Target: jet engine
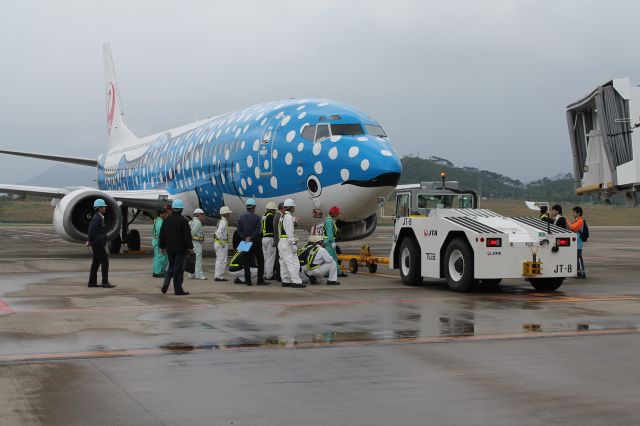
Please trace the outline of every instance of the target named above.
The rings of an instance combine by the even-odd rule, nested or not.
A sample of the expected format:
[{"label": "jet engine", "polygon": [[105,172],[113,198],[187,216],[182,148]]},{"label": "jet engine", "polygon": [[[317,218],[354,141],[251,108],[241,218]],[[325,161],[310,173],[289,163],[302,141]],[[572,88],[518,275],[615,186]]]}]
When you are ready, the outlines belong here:
[{"label": "jet engine", "polygon": [[338,235],[338,241],[347,241],[363,239],[370,235],[375,231],[377,223],[377,214],[373,212],[373,214],[361,220],[353,222],[335,221],[340,231]]},{"label": "jet engine", "polygon": [[122,216],[120,208],[116,200],[112,197],[100,191],[89,188],[79,188],[70,192],[60,199],[54,210],[53,221],[54,228],[57,234],[66,240],[73,242],[83,242],[87,240],[88,229],[91,219],[95,213],[93,206],[94,201],[99,198],[103,199],[107,205],[107,212],[105,215],[105,222],[107,234],[107,240],[111,240],[117,237],[122,224]]}]

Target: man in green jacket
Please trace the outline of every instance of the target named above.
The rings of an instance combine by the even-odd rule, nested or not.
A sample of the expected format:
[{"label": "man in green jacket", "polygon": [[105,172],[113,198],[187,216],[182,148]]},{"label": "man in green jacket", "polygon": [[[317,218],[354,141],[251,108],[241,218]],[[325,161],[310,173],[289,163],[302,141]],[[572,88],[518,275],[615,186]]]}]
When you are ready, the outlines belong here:
[{"label": "man in green jacket", "polygon": [[326,218],[324,224],[324,247],[329,253],[336,263],[337,269],[338,269],[339,277],[343,277],[347,275],[341,270],[338,260],[337,254],[335,249],[336,245],[336,239],[338,231],[335,219],[337,218],[340,213],[338,206],[334,206],[329,209],[329,214]]},{"label": "man in green jacket", "polygon": [[152,235],[153,235],[152,244],[154,252],[153,263],[153,277],[158,278],[163,278],[165,275],[166,269],[168,262],[168,257],[166,253],[162,253],[159,247],[159,243],[158,241],[162,225],[164,220],[168,214],[168,210],[165,206],[158,211],[158,215],[154,221]]}]

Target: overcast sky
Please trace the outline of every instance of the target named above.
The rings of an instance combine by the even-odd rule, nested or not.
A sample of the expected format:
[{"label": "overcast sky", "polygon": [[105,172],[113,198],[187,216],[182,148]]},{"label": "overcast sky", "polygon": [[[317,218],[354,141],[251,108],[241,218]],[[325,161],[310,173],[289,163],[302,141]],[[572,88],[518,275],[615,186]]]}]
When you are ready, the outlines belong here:
[{"label": "overcast sky", "polygon": [[[640,1],[537,0],[453,1],[293,0],[209,1],[53,1],[7,0],[0,7],[0,80],[2,85],[0,109],[3,148],[95,158],[104,148],[106,135],[102,43],[111,41],[126,122],[140,136],[264,101],[294,97],[334,98],[362,109],[382,123],[401,155],[440,156],[462,165],[484,168],[526,181],[573,170],[564,107],[607,80],[627,76],[640,85],[640,55],[637,48],[640,32]],[[53,165],[49,162],[0,156],[0,183],[19,183]]]}]

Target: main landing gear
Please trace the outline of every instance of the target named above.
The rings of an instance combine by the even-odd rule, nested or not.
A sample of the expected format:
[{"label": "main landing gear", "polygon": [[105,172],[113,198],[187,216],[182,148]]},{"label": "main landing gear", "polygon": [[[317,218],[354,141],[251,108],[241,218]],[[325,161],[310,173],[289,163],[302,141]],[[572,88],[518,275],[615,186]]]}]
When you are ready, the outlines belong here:
[{"label": "main landing gear", "polygon": [[129,252],[135,251],[139,251],[141,246],[141,239],[139,231],[134,229],[129,230],[129,226],[143,211],[137,209],[133,217],[129,222],[129,209],[124,205],[120,206],[122,217],[122,227],[121,234],[108,243],[109,252],[112,254],[119,254],[121,250],[122,245],[126,244]]}]

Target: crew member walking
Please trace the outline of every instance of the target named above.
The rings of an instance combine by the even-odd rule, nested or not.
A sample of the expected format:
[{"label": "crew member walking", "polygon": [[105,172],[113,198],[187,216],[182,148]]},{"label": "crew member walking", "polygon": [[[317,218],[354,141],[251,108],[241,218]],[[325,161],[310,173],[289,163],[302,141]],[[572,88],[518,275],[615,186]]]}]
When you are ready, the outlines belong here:
[{"label": "crew member walking", "polygon": [[265,265],[264,270],[265,279],[270,280],[274,279],[274,266],[276,254],[276,248],[274,244],[274,225],[273,221],[276,208],[275,202],[268,202],[266,206],[266,211],[261,221],[261,228],[262,248]]},{"label": "crew member walking", "polygon": [[218,223],[214,238],[214,247],[216,255],[215,272],[214,271],[215,281],[227,281],[224,274],[227,264],[229,237],[228,221],[232,212],[229,207],[223,205],[220,209],[221,218]]},{"label": "crew member walking", "polygon": [[338,231],[335,219],[340,215],[340,209],[336,206],[332,206],[329,211],[329,215],[325,218],[324,227],[324,247],[335,261],[338,272],[338,276],[343,277],[348,276],[340,268],[336,251],[336,239]]},{"label": "crew member walking", "polygon": [[[262,251],[261,240],[260,236],[261,232],[261,218],[255,214],[256,202],[253,198],[249,198],[246,203],[247,212],[240,216],[238,223],[237,231],[240,241],[244,241],[252,243],[249,253],[256,259],[258,271],[257,285],[269,285],[264,279],[264,259]],[[246,264],[244,269],[245,273],[245,281],[247,286],[252,285],[251,278],[250,264],[253,263],[253,259]]]},{"label": "crew member walking", "polygon": [[111,285],[108,280],[109,262],[105,246],[107,242],[106,227],[104,217],[107,210],[107,205],[103,199],[96,199],[93,205],[95,212],[90,222],[88,230],[88,240],[86,245],[91,248],[93,256],[90,272],[88,287],[98,287],[97,282],[97,271],[101,267],[102,277],[102,282],[101,287],[108,288],[112,288],[116,285]]},{"label": "crew member walking", "polygon": [[154,220],[152,234],[153,237],[152,242],[152,246],[154,251],[153,264],[153,277],[158,278],[164,278],[168,261],[167,253],[162,253],[159,247],[159,243],[158,241],[162,225],[164,220],[168,214],[168,210],[166,207],[162,207],[158,212],[157,216]]},{"label": "crew member walking", "polygon": [[280,220],[278,228],[279,240],[278,247],[280,259],[280,269],[283,287],[287,287],[302,288],[306,287],[302,282],[299,274],[300,268],[299,259],[297,253],[297,247],[294,232],[294,219],[292,215],[295,209],[295,202],[291,199],[286,199],[284,203],[285,211]]},{"label": "crew member walking", "polygon": [[208,278],[203,274],[202,265],[202,259],[204,235],[204,231],[201,220],[205,217],[204,211],[199,208],[194,210],[194,217],[190,223],[191,233],[195,256],[195,269],[193,274],[189,274],[187,278],[192,279],[205,280]]},{"label": "crew member walking", "polygon": [[183,289],[184,270],[186,261],[186,256],[193,250],[193,246],[190,227],[187,219],[182,216],[182,212],[184,208],[184,202],[181,200],[174,200],[172,204],[172,214],[166,218],[162,226],[159,239],[159,246],[162,251],[168,252],[169,265],[161,291],[165,295],[173,278],[174,290],[175,295],[187,295],[190,293]]}]

